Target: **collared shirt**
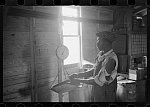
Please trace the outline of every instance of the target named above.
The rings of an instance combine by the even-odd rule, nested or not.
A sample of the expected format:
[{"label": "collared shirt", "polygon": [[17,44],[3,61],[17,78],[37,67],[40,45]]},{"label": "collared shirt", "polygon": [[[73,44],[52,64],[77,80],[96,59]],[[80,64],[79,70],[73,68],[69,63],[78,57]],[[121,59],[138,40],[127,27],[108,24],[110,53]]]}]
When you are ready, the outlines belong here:
[{"label": "collared shirt", "polygon": [[113,53],[113,49],[110,50],[104,54],[103,53],[101,50],[98,54],[98,60],[99,62],[105,59],[105,57],[111,53],[112,51]]}]

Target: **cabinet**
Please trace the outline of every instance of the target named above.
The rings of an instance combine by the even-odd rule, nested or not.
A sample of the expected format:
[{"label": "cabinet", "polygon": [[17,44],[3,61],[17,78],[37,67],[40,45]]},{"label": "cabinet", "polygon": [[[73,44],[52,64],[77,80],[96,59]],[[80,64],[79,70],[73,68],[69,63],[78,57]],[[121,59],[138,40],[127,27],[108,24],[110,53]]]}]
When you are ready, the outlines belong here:
[{"label": "cabinet", "polygon": [[145,96],[146,98],[145,94],[146,86],[146,80],[139,80],[137,81],[136,82],[136,101],[139,102],[144,102],[145,100]]},{"label": "cabinet", "polygon": [[127,80],[122,80],[118,82],[117,87],[117,101],[122,102],[144,102],[146,97],[145,98],[146,93],[145,95],[146,84],[146,80],[139,80],[135,81]]},{"label": "cabinet", "polygon": [[147,33],[145,32],[130,32],[129,35],[129,52],[128,50],[129,55],[134,56],[142,56],[147,54]]},{"label": "cabinet", "polygon": [[117,101],[122,102],[136,102],[136,82],[135,81],[127,80],[121,80],[123,81],[119,81],[117,85]]}]

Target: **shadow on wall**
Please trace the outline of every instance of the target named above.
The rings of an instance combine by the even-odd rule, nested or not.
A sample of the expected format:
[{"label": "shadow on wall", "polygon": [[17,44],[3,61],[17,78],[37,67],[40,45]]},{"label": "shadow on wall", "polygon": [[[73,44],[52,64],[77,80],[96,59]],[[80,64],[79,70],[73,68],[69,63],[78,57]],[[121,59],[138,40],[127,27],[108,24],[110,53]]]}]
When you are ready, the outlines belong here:
[{"label": "shadow on wall", "polygon": [[23,97],[31,96],[31,87],[29,86],[22,89],[19,89],[19,94]]}]

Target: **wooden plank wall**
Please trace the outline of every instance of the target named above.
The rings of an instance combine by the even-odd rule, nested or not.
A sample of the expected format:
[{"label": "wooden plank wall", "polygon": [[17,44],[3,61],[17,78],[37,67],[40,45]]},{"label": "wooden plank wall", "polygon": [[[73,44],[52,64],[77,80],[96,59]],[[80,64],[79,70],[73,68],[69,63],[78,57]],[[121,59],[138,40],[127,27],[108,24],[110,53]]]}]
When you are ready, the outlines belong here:
[{"label": "wooden plank wall", "polygon": [[[7,13],[4,13],[3,19],[4,17],[3,36],[3,101],[5,102],[24,101],[31,101],[31,96],[30,85],[31,87],[30,80],[31,82],[30,75],[30,52],[29,33],[29,20],[28,18],[20,17],[7,16]],[[8,11],[3,11],[6,12]]]},{"label": "wooden plank wall", "polygon": [[113,14],[114,22],[115,22],[114,25],[114,29],[116,32],[117,34],[118,32],[118,37],[114,43],[113,44],[113,48],[115,52],[119,55],[127,55],[128,53],[128,40],[127,42],[128,38],[128,31],[132,30],[131,29],[132,24],[131,23],[132,9],[128,6],[121,7],[117,6],[114,9],[114,16]]},{"label": "wooden plank wall", "polygon": [[[38,97],[37,100],[41,102],[57,102],[59,101],[57,93],[50,91],[50,87],[52,84],[58,72],[58,66],[56,54],[56,51],[58,43],[58,28],[59,28],[57,20],[51,20],[41,19],[35,18],[34,32],[35,36],[35,52],[35,59],[36,65],[35,63],[36,68],[38,81],[37,80],[38,85],[37,96]],[[33,10],[38,11],[46,13],[51,13],[58,14],[58,8],[56,7],[49,7],[35,6]],[[57,78],[54,83],[53,85],[57,83],[58,82],[58,78]]]},{"label": "wooden plank wall", "polygon": [[[94,60],[96,53],[96,35],[95,35],[97,31],[96,32],[98,25],[99,24],[89,23],[84,22],[83,24],[82,22],[82,43],[83,55],[83,59],[88,61],[90,62],[94,62]],[[94,9],[96,8],[90,7],[83,7],[81,8],[82,16],[83,18],[96,19],[97,19],[98,15],[98,10]]]},{"label": "wooden plank wall", "polygon": [[[83,29],[82,27],[83,32],[82,37],[82,43],[84,44],[82,44],[84,48],[83,49],[83,59],[93,63],[95,62],[95,59],[97,55],[98,49],[97,51],[96,44],[97,39],[96,37],[96,33],[102,31],[110,31],[113,26],[114,25],[108,24],[97,24],[84,22],[83,24],[82,22]],[[100,20],[113,20],[113,12],[107,9],[108,8],[103,8],[91,6],[90,7],[86,6],[83,6],[81,12],[82,10],[82,17],[85,18]]]},{"label": "wooden plank wall", "polygon": [[[13,16],[9,16],[5,15],[3,42],[3,101],[9,102],[26,101],[31,101],[31,68],[30,70],[31,62],[31,57],[29,35],[30,34],[29,27],[29,22],[30,22],[29,18],[25,17]],[[38,101],[46,101],[50,102],[53,101],[58,102],[58,95],[54,92],[50,91],[50,87],[58,72],[58,67],[56,54],[56,50],[58,42],[58,24],[57,20],[48,20],[35,18],[35,23],[32,31],[35,37],[35,69],[37,73],[37,82],[38,87],[37,96]],[[47,7],[49,8],[42,7],[38,7],[36,6],[35,10],[38,11],[45,12],[58,13],[56,7]],[[33,7],[29,6],[27,8],[25,7],[21,7],[19,8],[26,9],[33,9],[31,8]],[[54,85],[58,82],[58,78],[56,78]]]}]

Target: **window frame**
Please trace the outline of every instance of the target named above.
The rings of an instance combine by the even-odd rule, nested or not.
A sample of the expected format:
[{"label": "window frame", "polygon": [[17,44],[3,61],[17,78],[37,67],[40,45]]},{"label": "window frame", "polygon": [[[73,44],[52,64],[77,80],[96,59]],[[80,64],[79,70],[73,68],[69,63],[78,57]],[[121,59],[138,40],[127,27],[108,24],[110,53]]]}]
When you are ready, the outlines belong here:
[{"label": "window frame", "polygon": [[[63,38],[66,37],[79,37],[79,53],[80,57],[79,55],[80,60],[79,58],[79,63],[75,63],[69,64],[64,65],[64,61],[63,60],[63,65],[68,68],[73,67],[78,67],[76,66],[81,67],[82,65],[82,32],[81,34],[82,30],[81,32],[82,28],[82,23],[78,21],[74,21],[77,22],[78,24],[78,34],[76,35],[63,35],[63,28],[62,31],[62,44],[64,40]],[[77,18],[81,17],[81,7],[75,7],[71,6],[73,7],[67,7],[70,8],[77,9],[77,17],[73,17],[73,18]],[[63,18],[62,9],[64,7],[61,7],[61,17],[62,17],[61,21],[63,24],[63,21],[72,21],[74,20],[71,20]],[[63,16],[66,17],[71,17],[69,16]]]}]

